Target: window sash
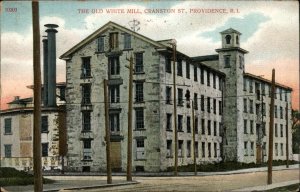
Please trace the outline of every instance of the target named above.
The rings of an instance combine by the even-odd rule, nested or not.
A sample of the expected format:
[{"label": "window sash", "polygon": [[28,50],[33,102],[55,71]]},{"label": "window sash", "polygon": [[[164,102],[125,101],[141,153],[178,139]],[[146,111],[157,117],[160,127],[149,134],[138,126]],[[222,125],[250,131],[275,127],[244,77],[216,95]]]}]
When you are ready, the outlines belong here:
[{"label": "window sash", "polygon": [[48,132],[48,116],[42,116],[41,121],[42,121],[41,124],[41,132]]},{"label": "window sash", "polygon": [[131,35],[127,34],[124,34],[124,49],[130,49],[131,47]]},{"label": "window sash", "polygon": [[6,145],[4,145],[4,150],[5,148],[4,153],[5,151],[5,157],[9,158],[12,157],[12,145],[10,144]]},{"label": "window sash", "polygon": [[135,97],[136,102],[142,102],[144,100],[143,91],[143,83],[141,82],[137,83],[136,84],[136,99]]},{"label": "window sash", "polygon": [[139,73],[143,72],[143,53],[136,53],[135,56],[135,73]]},{"label": "window sash", "polygon": [[49,145],[48,143],[42,143],[42,157],[47,157],[48,155],[48,153],[49,149],[48,151]]},{"label": "window sash", "polygon": [[136,128],[137,130],[142,129],[144,129],[144,109],[142,108],[137,108],[135,109],[136,117]]},{"label": "window sash", "polygon": [[6,118],[4,121],[5,126],[4,127],[4,133],[7,134],[11,134],[12,132],[12,119],[10,118]]},{"label": "window sash", "polygon": [[82,115],[82,130],[85,131],[90,131],[91,129],[91,116],[90,112],[83,112]]},{"label": "window sash", "polygon": [[110,74],[113,75],[119,75],[120,73],[120,64],[119,57],[109,57],[108,60],[110,67]]},{"label": "window sash", "polygon": [[110,93],[110,99],[111,103],[119,103],[120,101],[120,89],[119,85],[114,85],[109,87]]},{"label": "window sash", "polygon": [[99,52],[103,52],[104,50],[104,37],[98,37],[97,42],[97,51]]},{"label": "window sash", "polygon": [[85,104],[90,104],[91,102],[91,98],[90,100],[91,94],[91,85],[89,84],[85,84],[87,85],[82,85],[82,103]]},{"label": "window sash", "polygon": [[120,121],[119,114],[111,114],[109,115],[110,125],[110,129],[111,133],[115,134],[119,134],[120,130]]}]

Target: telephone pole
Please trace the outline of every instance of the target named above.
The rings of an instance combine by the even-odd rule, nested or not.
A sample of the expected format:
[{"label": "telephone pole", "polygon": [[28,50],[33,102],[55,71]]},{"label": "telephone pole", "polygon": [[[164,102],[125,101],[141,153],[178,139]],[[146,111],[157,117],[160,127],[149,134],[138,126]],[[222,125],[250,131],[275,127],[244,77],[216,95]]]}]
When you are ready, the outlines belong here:
[{"label": "telephone pole", "polygon": [[193,153],[194,169],[194,175],[197,175],[196,156],[195,136],[196,132],[195,134],[195,123],[194,108],[194,103],[192,99],[192,114],[193,130],[193,145],[192,143],[193,147]]},{"label": "telephone pole", "polygon": [[176,86],[176,74],[175,70],[176,62],[176,41],[175,39],[172,43],[173,53],[173,89],[174,107],[173,105],[174,109],[174,144],[175,155],[174,170],[174,176],[178,176],[178,141],[177,124],[177,109]]},{"label": "telephone pole", "polygon": [[43,191],[42,171],[41,160],[41,104],[41,77],[40,54],[40,37],[39,14],[39,1],[35,0],[32,3],[32,13],[33,35],[33,62],[34,84],[34,115],[33,119],[34,123],[33,152],[33,159],[34,181],[34,191],[39,192]]},{"label": "telephone pole", "polygon": [[288,103],[286,103],[286,167],[289,168],[289,141],[288,126],[289,122],[288,119],[289,121],[288,114]]},{"label": "telephone pole", "polygon": [[112,183],[112,179],[111,162],[110,140],[110,136],[109,119],[109,110],[108,97],[107,84],[108,84],[106,79],[104,79],[104,91],[105,109],[105,131],[106,149],[106,155],[107,173],[107,183],[110,184]]},{"label": "telephone pole", "polygon": [[272,69],[272,76],[271,93],[271,97],[270,112],[270,116],[269,133],[269,145],[268,162],[268,177],[267,184],[272,184],[272,170],[273,152],[273,136],[274,118],[274,103],[275,85],[275,69]]},{"label": "telephone pole", "polygon": [[132,181],[132,109],[133,103],[132,99],[133,81],[133,58],[132,53],[130,57],[129,76],[129,87],[128,92],[129,90],[128,110],[128,130],[127,147],[127,181]]}]

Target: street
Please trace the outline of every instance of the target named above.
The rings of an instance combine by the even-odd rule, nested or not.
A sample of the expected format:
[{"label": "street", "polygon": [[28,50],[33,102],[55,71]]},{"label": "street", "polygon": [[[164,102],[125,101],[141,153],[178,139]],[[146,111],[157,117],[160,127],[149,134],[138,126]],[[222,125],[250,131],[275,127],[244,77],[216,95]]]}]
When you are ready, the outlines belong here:
[{"label": "street", "polygon": [[[228,191],[250,187],[257,186],[266,185],[267,177],[267,172],[255,172],[251,173],[236,174],[226,175],[202,176],[169,177],[134,177],[133,179],[141,183],[140,184],[97,189],[83,190],[89,192],[103,192],[120,191],[124,192],[135,191],[142,192],[140,191],[151,192],[180,191]],[[273,183],[277,183],[287,181],[295,180],[299,180],[299,170],[291,170],[273,171]]]}]

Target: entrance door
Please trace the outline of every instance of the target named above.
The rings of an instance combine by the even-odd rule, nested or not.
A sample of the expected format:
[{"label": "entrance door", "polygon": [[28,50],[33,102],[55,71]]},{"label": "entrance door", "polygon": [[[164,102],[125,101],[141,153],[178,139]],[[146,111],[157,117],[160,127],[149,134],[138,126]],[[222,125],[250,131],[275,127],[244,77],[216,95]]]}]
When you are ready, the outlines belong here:
[{"label": "entrance door", "polygon": [[117,171],[121,171],[121,143],[119,142],[111,142],[111,166],[112,170]]},{"label": "entrance door", "polygon": [[261,164],[262,162],[262,147],[260,145],[256,145],[256,162],[257,164]]}]

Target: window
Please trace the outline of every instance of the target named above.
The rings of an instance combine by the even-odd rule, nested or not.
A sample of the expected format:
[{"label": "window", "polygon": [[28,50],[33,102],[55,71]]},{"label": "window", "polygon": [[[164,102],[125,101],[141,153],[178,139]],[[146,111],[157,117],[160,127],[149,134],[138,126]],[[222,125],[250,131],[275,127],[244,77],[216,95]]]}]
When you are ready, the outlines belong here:
[{"label": "window", "polygon": [[225,36],[226,44],[230,44],[231,42],[231,35],[227,35]]},{"label": "window", "polygon": [[222,123],[220,121],[219,126],[219,136],[223,136],[223,134]]},{"label": "window", "polygon": [[247,131],[247,121],[248,120],[244,119],[244,134],[245,134],[249,133]]},{"label": "window", "polygon": [[284,154],[283,149],[283,143],[280,144],[281,148],[281,156],[285,155]]},{"label": "window", "polygon": [[275,137],[278,137],[278,127],[276,123],[275,124]]},{"label": "window", "polygon": [[195,152],[195,156],[198,157],[199,157],[198,146],[198,142],[195,142],[195,147],[194,145],[195,149],[194,147]]},{"label": "window", "polygon": [[97,52],[104,52],[104,38],[105,37],[101,36],[97,38]]},{"label": "window", "polygon": [[239,56],[239,65],[240,69],[243,69],[243,57],[241,56]]},{"label": "window", "polygon": [[126,33],[125,35],[124,33],[124,49],[130,49],[131,47],[131,35]]},{"label": "window", "polygon": [[261,84],[262,90],[262,95],[265,95],[265,84],[263,83]]},{"label": "window", "polygon": [[274,108],[275,118],[279,117],[278,116],[277,109],[277,105],[275,105]]},{"label": "window", "polygon": [[182,60],[178,60],[177,63],[177,74],[178,76],[182,76]]},{"label": "window", "polygon": [[214,156],[216,159],[217,155],[217,143],[214,143]]},{"label": "window", "polygon": [[283,119],[283,109],[284,108],[280,107],[280,118]]},{"label": "window", "polygon": [[202,157],[205,157],[205,142],[202,142]]},{"label": "window", "polygon": [[205,132],[205,119],[201,119],[201,134],[203,134],[204,136]]},{"label": "window", "polygon": [[143,138],[140,138],[136,139],[136,158],[137,160],[144,159],[145,159],[145,151],[144,144],[144,140]]},{"label": "window", "polygon": [[47,157],[48,155],[48,143],[42,143],[42,157]]},{"label": "window", "polygon": [[82,60],[81,73],[82,71],[81,76],[81,78],[84,78],[91,77],[91,68],[90,61],[90,57],[83,57]]},{"label": "window", "polygon": [[213,113],[216,114],[216,99],[213,99]]},{"label": "window", "polygon": [[263,135],[266,136],[266,123],[264,121],[262,128]]},{"label": "window", "polygon": [[204,84],[204,69],[199,70],[201,71],[201,84]]},{"label": "window", "polygon": [[239,44],[239,36],[236,36],[236,44]]},{"label": "window", "polygon": [[243,100],[244,108],[244,112],[247,113],[247,99],[245,97]]},{"label": "window", "polygon": [[110,130],[111,134],[118,135],[120,134],[120,124],[119,113],[113,113],[115,114],[110,114],[109,116]]},{"label": "window", "polygon": [[217,136],[217,123],[218,122],[214,121],[214,131],[213,135],[216,136]]},{"label": "window", "polygon": [[190,65],[187,61],[186,64],[186,78],[190,79]]},{"label": "window", "polygon": [[191,157],[191,142],[189,139],[187,142],[187,157]]},{"label": "window", "polygon": [[83,132],[90,131],[91,131],[91,116],[90,111],[86,111],[82,112],[82,130]]},{"label": "window", "polygon": [[279,89],[279,92],[280,100],[282,100],[282,89]]},{"label": "window", "polygon": [[245,77],[243,80],[243,90],[246,91],[247,91],[247,79]]},{"label": "window", "polygon": [[230,66],[230,55],[225,55],[224,58],[225,68],[229,68]]},{"label": "window", "polygon": [[199,133],[198,132],[198,119],[199,118],[195,117],[195,126],[194,124],[195,128],[195,134]]},{"label": "window", "polygon": [[211,135],[211,120],[208,120],[207,124],[208,122],[207,127],[208,131],[208,135]]},{"label": "window", "polygon": [[222,101],[219,101],[219,115],[222,115]]},{"label": "window", "polygon": [[135,53],[135,73],[142,73],[143,71],[143,53]]},{"label": "window", "polygon": [[287,94],[289,93],[285,92],[284,96],[285,94],[285,101],[287,101],[287,97],[288,95]]},{"label": "window", "polygon": [[42,117],[41,122],[42,120],[41,125],[41,132],[43,133],[47,133],[48,131],[48,116],[42,116],[41,119]]},{"label": "window", "polygon": [[6,154],[4,154],[6,158],[8,158],[12,157],[12,145],[10,144],[5,144],[4,147],[4,153]]},{"label": "window", "polygon": [[283,126],[284,125],[280,124],[280,137],[283,137]]},{"label": "window", "polygon": [[186,90],[185,99],[186,97],[186,105],[189,109],[190,107],[190,91],[188,90]]},{"label": "window", "polygon": [[171,104],[171,100],[172,88],[170,87],[166,87],[166,104]]},{"label": "window", "polygon": [[219,90],[223,90],[222,86],[222,82],[223,82],[220,76],[218,79],[218,82]]},{"label": "window", "polygon": [[183,123],[183,115],[178,115],[178,130],[179,132],[183,132],[183,125],[182,127]]},{"label": "window", "polygon": [[87,104],[91,104],[91,84],[82,84],[82,103],[83,105]]},{"label": "window", "polygon": [[266,104],[264,102],[262,105],[262,112],[265,117],[266,114]]},{"label": "window", "polygon": [[178,157],[183,157],[183,140],[178,140]]},{"label": "window", "polygon": [[205,106],[204,108],[204,101],[205,103],[204,99],[204,95],[201,95],[201,111],[204,111]]},{"label": "window", "polygon": [[256,89],[256,99],[259,100],[260,100],[260,90],[258,89]]},{"label": "window", "polygon": [[198,77],[197,72],[197,67],[195,63],[194,68],[194,81],[197,81],[197,75]]},{"label": "window", "polygon": [[4,134],[12,134],[12,119],[10,118],[6,118],[4,121],[4,125],[5,123],[4,128]]},{"label": "window", "polygon": [[82,141],[83,143],[83,160],[91,160],[92,158],[92,152],[91,145],[91,141],[90,139],[86,139]]},{"label": "window", "polygon": [[144,109],[140,107],[136,108],[135,109],[135,114],[136,120],[135,118],[136,122],[136,130],[139,130],[144,129]]},{"label": "window", "polygon": [[110,74],[113,75],[119,75],[120,73],[120,65],[119,56],[114,56],[116,57],[108,57],[108,61],[110,68]]},{"label": "window", "polygon": [[110,49],[117,49],[118,47],[118,33],[110,33],[109,36],[109,41]]},{"label": "window", "polygon": [[136,94],[135,101],[136,102],[142,102],[144,101],[143,94],[143,82],[136,82],[135,86],[136,84],[135,96]]},{"label": "window", "polygon": [[172,152],[173,154],[172,149],[172,140],[167,140],[167,156],[168,158],[172,157]]},{"label": "window", "polygon": [[278,156],[278,143],[275,143],[275,155]]},{"label": "window", "polygon": [[260,112],[260,104],[258,104],[254,105],[256,106],[255,111],[256,111],[256,115],[261,115]]},{"label": "window", "polygon": [[208,143],[208,157],[211,157],[211,143]]},{"label": "window", "polygon": [[253,84],[252,80],[249,80],[249,89],[250,93],[253,93]]},{"label": "window", "polygon": [[172,73],[171,62],[171,58],[166,56],[165,58],[166,72],[171,73]]},{"label": "window", "polygon": [[254,134],[254,127],[253,124],[254,126],[254,121],[252,120],[250,120],[250,134]]},{"label": "window", "polygon": [[250,113],[253,113],[253,100],[250,100]]},{"label": "window", "polygon": [[119,103],[120,101],[120,86],[118,85],[111,85],[110,87],[109,85],[110,97],[110,102],[113,103]]},{"label": "window", "polygon": [[252,142],[250,143],[251,151],[251,156],[254,156],[254,142]]},{"label": "window", "polygon": [[191,120],[190,116],[187,116],[187,120],[186,118],[187,122],[186,121],[187,128],[187,133],[191,133]]},{"label": "window", "polygon": [[247,142],[248,141],[244,142],[244,156],[248,156],[248,150],[247,146]]},{"label": "window", "polygon": [[167,116],[166,129],[167,131],[171,131],[172,129],[172,114],[168,113],[167,112]]},{"label": "window", "polygon": [[198,108],[198,97],[197,93],[194,93],[194,106],[193,106],[196,111]]},{"label": "window", "polygon": [[213,72],[213,88],[216,88],[216,76]]},{"label": "window", "polygon": [[211,72],[207,71],[207,86],[210,86],[210,73]]},{"label": "window", "polygon": [[178,94],[177,96],[178,98],[178,104],[179,106],[183,106],[183,89],[178,88],[177,90]]},{"label": "window", "polygon": [[210,97],[208,97],[207,100],[207,112],[210,113]]}]

